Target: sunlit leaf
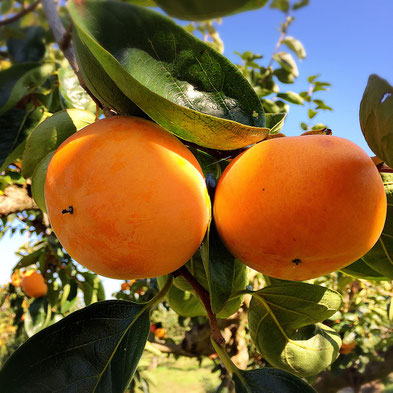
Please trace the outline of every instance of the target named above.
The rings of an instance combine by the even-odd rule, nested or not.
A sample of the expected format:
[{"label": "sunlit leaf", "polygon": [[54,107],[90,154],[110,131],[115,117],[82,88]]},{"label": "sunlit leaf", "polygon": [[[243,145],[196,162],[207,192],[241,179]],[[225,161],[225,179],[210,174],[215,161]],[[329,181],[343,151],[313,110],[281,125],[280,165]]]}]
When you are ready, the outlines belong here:
[{"label": "sunlit leaf", "polygon": [[280,42],[285,45],[294,52],[299,59],[304,59],[306,56],[306,52],[302,43],[298,40],[291,36],[287,36]]},{"label": "sunlit leaf", "polygon": [[381,158],[391,167],[393,167],[393,87],[385,80],[374,74],[369,77],[367,86],[364,92],[360,107],[360,123],[362,131],[369,146],[376,155]]},{"label": "sunlit leaf", "polygon": [[[85,47],[76,48],[85,75],[89,74],[86,82],[89,87],[99,89],[101,80],[89,68],[89,63],[85,62],[84,53],[87,49],[108,76],[108,81],[121,90],[123,95],[135,103],[154,120],[169,131],[184,139],[204,146],[221,149],[233,149],[263,140],[269,131],[265,128],[265,117],[259,99],[252,88],[235,67],[227,59],[164,16],[147,9],[110,1],[97,2],[93,1],[75,2],[69,3],[69,9],[77,32]],[[106,102],[113,100],[117,102],[120,98],[112,95],[105,97]],[[145,31],[144,35],[140,36],[140,31]]]}]

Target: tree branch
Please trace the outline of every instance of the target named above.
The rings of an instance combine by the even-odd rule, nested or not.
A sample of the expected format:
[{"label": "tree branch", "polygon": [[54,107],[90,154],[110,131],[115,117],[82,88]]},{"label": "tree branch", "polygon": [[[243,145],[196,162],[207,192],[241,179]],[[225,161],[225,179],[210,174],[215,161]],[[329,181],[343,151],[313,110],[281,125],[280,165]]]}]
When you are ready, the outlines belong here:
[{"label": "tree branch", "polygon": [[24,16],[25,15],[31,12],[37,7],[40,2],[40,0],[38,0],[36,1],[27,7],[22,9],[22,10],[11,17],[0,21],[0,26],[3,26],[14,22],[18,20]]},{"label": "tree branch", "polygon": [[71,40],[71,27],[66,31],[60,19],[59,15],[57,11],[56,4],[51,0],[41,0],[42,6],[47,19],[47,21],[53,33],[54,37],[65,57],[68,61],[73,70],[78,78],[79,82],[84,89],[90,96],[97,105],[102,108],[102,105],[96,97],[92,93],[88,88],[80,72],[78,63],[77,62],[74,49]]},{"label": "tree branch", "polygon": [[207,312],[210,324],[211,334],[212,339],[219,345],[225,349],[225,340],[222,335],[220,329],[218,325],[216,316],[213,312],[211,308],[210,302],[210,298],[209,294],[205,289],[194,277],[188,270],[185,266],[183,266],[176,271],[172,273],[175,277],[180,276],[184,277],[189,283],[192,287],[202,302]]},{"label": "tree branch", "polygon": [[15,186],[17,185],[9,185],[4,191],[4,195],[0,195],[0,217],[30,209],[39,209],[33,199],[29,196],[26,188]]}]

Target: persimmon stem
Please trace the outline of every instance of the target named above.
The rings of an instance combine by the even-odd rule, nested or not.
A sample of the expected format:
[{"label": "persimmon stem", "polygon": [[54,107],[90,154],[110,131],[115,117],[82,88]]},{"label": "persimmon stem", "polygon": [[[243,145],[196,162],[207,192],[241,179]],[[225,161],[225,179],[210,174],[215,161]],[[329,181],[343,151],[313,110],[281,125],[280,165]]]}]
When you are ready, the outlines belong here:
[{"label": "persimmon stem", "polygon": [[226,342],[221,333],[217,320],[216,316],[211,309],[210,298],[209,294],[206,290],[195,278],[184,265],[180,268],[171,274],[175,277],[181,276],[186,279],[202,302],[206,310],[209,320],[212,340],[216,343],[222,348],[225,349]]}]

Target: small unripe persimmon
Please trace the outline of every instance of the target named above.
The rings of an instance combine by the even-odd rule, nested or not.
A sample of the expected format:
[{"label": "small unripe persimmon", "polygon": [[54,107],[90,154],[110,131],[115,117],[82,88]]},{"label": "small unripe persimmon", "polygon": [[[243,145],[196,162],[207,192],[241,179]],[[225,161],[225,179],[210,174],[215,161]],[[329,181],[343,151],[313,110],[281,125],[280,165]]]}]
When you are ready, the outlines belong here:
[{"label": "small unripe persimmon", "polygon": [[155,334],[157,338],[161,339],[165,337],[166,333],[166,329],[162,328],[157,328],[156,330],[155,328],[154,334]]},{"label": "small unripe persimmon", "polygon": [[34,298],[38,298],[44,296],[48,292],[48,287],[43,276],[38,272],[34,270],[28,270],[23,276],[21,282],[21,287],[27,296]]},{"label": "small unripe persimmon", "polygon": [[221,176],[215,195],[214,216],[217,229],[224,242],[233,255],[252,268],[272,277],[290,280],[305,280],[320,276],[347,266],[367,253],[377,241],[383,229],[387,209],[386,196],[382,180],[373,162],[363,150],[351,141],[333,136],[313,135],[272,139],[255,145],[233,160]]},{"label": "small unripe persimmon", "polygon": [[75,260],[91,270],[104,276],[121,279],[156,277],[170,273],[185,264],[197,250],[205,234],[210,217],[210,203],[200,165],[190,151],[176,138],[154,123],[140,118],[116,116],[97,121],[74,134],[60,145],[49,164],[45,184],[45,200],[51,224],[62,245]]}]

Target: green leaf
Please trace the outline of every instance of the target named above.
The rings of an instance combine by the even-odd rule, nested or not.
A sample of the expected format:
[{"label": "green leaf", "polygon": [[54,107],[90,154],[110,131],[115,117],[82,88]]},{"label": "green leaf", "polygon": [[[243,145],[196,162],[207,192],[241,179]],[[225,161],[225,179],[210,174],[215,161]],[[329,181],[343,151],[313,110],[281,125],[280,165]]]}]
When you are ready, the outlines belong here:
[{"label": "green leaf", "polygon": [[44,27],[38,26],[30,26],[19,29],[24,34],[23,38],[9,38],[7,41],[7,46],[8,52],[12,60],[17,63],[36,62],[40,61],[43,57],[46,49],[43,40],[45,33]]},{"label": "green leaf", "polygon": [[393,298],[391,298],[390,303],[388,306],[388,317],[390,321],[393,321]]},{"label": "green leaf", "polygon": [[314,118],[317,114],[318,112],[312,109],[309,109],[308,111],[308,115],[309,119],[310,119]]},{"label": "green leaf", "polygon": [[85,280],[82,284],[82,290],[84,295],[84,299],[85,305],[89,305],[98,301],[105,300],[105,291],[101,279],[94,273],[86,272],[81,273]]},{"label": "green leaf", "polygon": [[64,98],[67,108],[72,108],[83,109],[95,113],[96,111],[96,105],[89,95],[87,93],[81,86],[77,77],[73,70],[70,68],[59,68],[58,73],[60,86],[59,87],[59,91],[62,97]]},{"label": "green leaf", "polygon": [[321,75],[319,74],[315,74],[317,75],[312,75],[307,78],[307,81],[310,83],[314,83],[314,81]]},{"label": "green leaf", "polygon": [[225,247],[222,242],[213,223],[211,223],[208,233],[208,239],[202,245],[201,253],[204,266],[207,273],[209,291],[210,295],[212,311],[220,317],[225,318],[234,313],[239,307],[242,301],[241,297],[234,299],[236,302],[231,301],[231,306],[227,309],[224,308],[232,294],[241,290],[244,290],[248,282],[248,271],[246,266],[241,262],[233,257]]},{"label": "green leaf", "polygon": [[279,81],[283,83],[290,84],[294,83],[294,80],[295,78],[293,74],[287,70],[283,68],[277,68],[279,69],[275,69],[273,74],[277,77]]},{"label": "green leaf", "polygon": [[360,125],[365,138],[369,146],[374,153],[383,160],[391,167],[393,167],[393,87],[385,80],[374,74],[369,77],[368,83],[363,95],[360,106]]},{"label": "green leaf", "polygon": [[332,111],[333,109],[329,106],[328,106],[324,103],[325,102],[319,99],[314,99],[312,100],[316,105],[317,103],[317,105],[316,109],[327,110],[328,110]]},{"label": "green leaf", "polygon": [[26,95],[32,92],[33,90],[42,85],[54,70],[54,65],[51,64],[39,65],[39,63],[25,63],[21,64],[17,64],[3,71],[0,71],[0,116],[12,108]]},{"label": "green leaf", "polygon": [[11,393],[27,391],[31,393],[43,393],[43,387],[45,391],[90,392],[124,392],[130,382],[143,351],[149,331],[149,311],[144,306],[125,301],[116,300],[97,303],[73,313],[51,326],[41,331],[32,337],[15,351],[5,364],[0,372],[0,384],[3,393]]},{"label": "green leaf", "polygon": [[289,12],[290,2],[289,0],[273,0],[270,5],[270,8],[275,8],[280,10],[283,12]]},{"label": "green leaf", "polygon": [[[79,37],[109,77],[128,98],[135,103],[155,121],[169,131],[182,138],[203,146],[225,150],[238,148],[264,139],[269,131],[265,127],[265,118],[260,101],[252,88],[236,67],[216,51],[187,32],[168,18],[147,9],[110,1],[86,1],[80,4],[74,1],[69,4],[70,14]],[[83,54],[77,44],[76,50],[85,74],[90,72],[89,65],[83,58]],[[90,73],[88,79],[98,90],[100,86],[95,74]]]},{"label": "green leaf", "polygon": [[293,4],[292,9],[295,10],[296,10],[308,5],[309,4],[309,0],[301,0],[297,1],[297,2]]},{"label": "green leaf", "polygon": [[266,124],[267,126],[270,130],[270,134],[274,134],[279,133],[282,129],[287,114],[285,113],[266,113]]},{"label": "green leaf", "polygon": [[213,1],[209,0],[156,0],[156,3],[169,15],[176,18],[186,20],[204,20],[222,17],[228,15],[240,12],[257,9],[263,7],[269,0],[217,0]]},{"label": "green leaf", "polygon": [[303,122],[302,121],[300,125],[302,129],[306,131],[307,129],[308,131],[308,125],[305,123]]},{"label": "green leaf", "polygon": [[27,178],[32,176],[36,167],[43,158],[49,153],[57,149],[61,143],[74,133],[95,121],[95,116],[90,112],[78,109],[67,109],[56,113],[39,124],[27,138],[25,149],[23,154],[22,171],[23,176]]},{"label": "green leaf", "polygon": [[286,36],[281,42],[281,44],[286,45],[289,49],[293,51],[299,59],[303,59],[306,58],[306,52],[302,43],[298,40],[293,37],[289,36]]},{"label": "green leaf", "polygon": [[31,337],[49,325],[54,322],[51,317],[51,314],[47,315],[49,309],[50,314],[51,312],[46,298],[40,298],[33,301],[33,302],[29,307],[28,311],[25,315],[24,327],[28,336]]},{"label": "green leaf", "polygon": [[38,206],[43,212],[47,213],[45,201],[44,188],[46,176],[47,169],[50,161],[54,154],[54,152],[50,152],[49,154],[42,159],[36,167],[33,173],[31,181],[31,190],[32,196],[34,200]]},{"label": "green leaf", "polygon": [[285,328],[297,328],[324,321],[336,312],[342,305],[342,296],[337,292],[321,286],[298,282],[284,282],[286,283],[271,285],[266,287],[259,291],[254,293],[253,296],[262,297],[264,302],[266,302],[270,309],[280,321],[281,325]]},{"label": "green leaf", "polygon": [[111,108],[121,115],[133,115],[143,117],[144,115],[142,111],[119,89],[90,51],[88,47],[80,40],[78,34],[74,33],[73,36],[73,42],[75,49],[77,59],[81,74],[89,90],[98,100],[104,107]]},{"label": "green leaf", "polygon": [[36,263],[37,263],[41,255],[45,252],[45,251],[44,247],[32,253],[22,257],[18,262],[14,268],[14,270],[24,268]]},{"label": "green leaf", "polygon": [[287,372],[271,368],[264,368],[262,369],[245,371],[241,370],[237,372],[241,374],[242,379],[239,379],[238,375],[234,374],[233,379],[235,383],[235,389],[236,393],[316,393],[313,388],[301,379]]},{"label": "green leaf", "polygon": [[44,116],[40,108],[38,108],[32,111],[28,112],[22,109],[14,108],[0,116],[0,172],[4,170],[13,162],[17,159],[21,158],[24,150],[26,137],[29,135],[32,130]]},{"label": "green leaf", "polygon": [[373,269],[361,259],[340,270],[342,272],[350,276],[357,278],[369,280],[373,281],[377,281],[390,280],[389,278],[385,277],[380,273]]},{"label": "green leaf", "polygon": [[384,185],[387,198],[387,215],[384,227],[380,238],[371,250],[361,258],[369,267],[376,271],[381,275],[393,279],[393,173],[381,173],[381,175]]},{"label": "green leaf", "polygon": [[[198,298],[193,291],[185,290],[179,288],[173,283],[170,288],[165,298],[165,299],[168,304],[175,312],[184,317],[206,316],[206,311],[204,307],[201,303]],[[162,289],[166,281],[167,276],[157,277],[157,282],[159,289]]]},{"label": "green leaf", "polygon": [[283,93],[276,94],[278,95],[276,96],[294,104],[301,105],[303,105],[304,100],[303,99],[300,95],[294,92],[290,91]]},{"label": "green leaf", "polygon": [[258,350],[267,361],[273,366],[301,377],[316,375],[327,367],[337,358],[341,344],[340,336],[333,330],[319,322],[332,316],[342,305],[342,297],[336,292],[320,286],[302,283],[284,283],[269,286],[253,294],[248,316],[251,337]]},{"label": "green leaf", "polygon": [[298,69],[295,61],[291,55],[289,53],[285,52],[279,52],[273,55],[273,59],[277,61],[280,65],[283,68],[289,72],[295,77],[298,77],[299,75]]}]

